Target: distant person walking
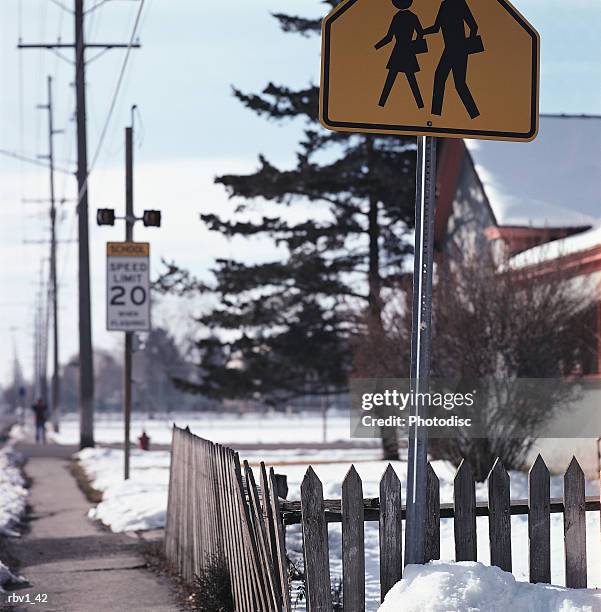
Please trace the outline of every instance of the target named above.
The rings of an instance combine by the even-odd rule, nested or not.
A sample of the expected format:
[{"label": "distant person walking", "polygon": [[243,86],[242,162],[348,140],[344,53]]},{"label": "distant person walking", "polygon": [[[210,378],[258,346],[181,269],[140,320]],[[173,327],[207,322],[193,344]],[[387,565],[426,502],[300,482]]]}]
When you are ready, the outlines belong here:
[{"label": "distant person walking", "polygon": [[35,417],[36,439],[36,443],[46,443],[46,423],[48,414],[48,410],[46,405],[42,399],[39,398],[32,407]]},{"label": "distant person walking", "polygon": [[413,0],[392,0],[393,5],[399,10],[393,18],[388,32],[380,41],[375,44],[375,49],[379,49],[396,39],[387,65],[388,73],[379,102],[379,106],[384,107],[387,101],[398,74],[404,73],[409,84],[418,108],[423,108],[424,104],[415,74],[420,68],[416,55],[427,50],[426,43],[423,37],[424,32],[418,17],[412,12],[407,10],[412,4]]},{"label": "distant person walking", "polygon": [[[434,25],[424,30],[424,34],[433,34],[441,30],[444,42],[444,50],[435,72],[432,106],[432,114],[441,116],[446,84],[448,77],[452,71],[456,90],[471,118],[476,118],[480,114],[466,81],[468,60],[469,54],[483,51],[481,38],[477,36],[478,26],[465,0],[443,0],[436,18]],[[465,23],[469,29],[469,38],[465,38]]]}]

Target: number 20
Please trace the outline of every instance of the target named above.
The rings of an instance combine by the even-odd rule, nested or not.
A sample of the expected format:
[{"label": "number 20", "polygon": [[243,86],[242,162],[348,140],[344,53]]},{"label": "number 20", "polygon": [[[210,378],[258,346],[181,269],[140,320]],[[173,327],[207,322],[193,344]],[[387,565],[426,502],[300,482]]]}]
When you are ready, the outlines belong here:
[{"label": "number 20", "polygon": [[[115,286],[110,289],[113,294],[110,300],[110,305],[117,306],[125,306],[126,304],[124,298],[126,291],[123,286]],[[145,303],[146,299],[146,290],[140,286],[135,286],[130,290],[130,294],[129,296],[130,300],[134,305],[139,306]]]}]

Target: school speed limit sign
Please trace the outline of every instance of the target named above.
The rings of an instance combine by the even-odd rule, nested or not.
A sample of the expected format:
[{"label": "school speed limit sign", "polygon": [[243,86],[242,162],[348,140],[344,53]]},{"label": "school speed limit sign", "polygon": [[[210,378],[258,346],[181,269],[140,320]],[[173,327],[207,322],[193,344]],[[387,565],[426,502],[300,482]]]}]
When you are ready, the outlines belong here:
[{"label": "school speed limit sign", "polygon": [[150,330],[150,302],[149,243],[123,242],[109,242],[107,246],[107,330],[112,331],[122,331],[129,332]]}]

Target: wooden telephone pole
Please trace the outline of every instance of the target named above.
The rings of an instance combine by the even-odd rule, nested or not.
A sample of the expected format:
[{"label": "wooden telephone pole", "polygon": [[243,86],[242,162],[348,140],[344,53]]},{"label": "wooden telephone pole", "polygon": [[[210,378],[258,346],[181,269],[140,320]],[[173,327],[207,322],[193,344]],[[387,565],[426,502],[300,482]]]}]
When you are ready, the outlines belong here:
[{"label": "wooden telephone pole", "polygon": [[25,44],[19,41],[18,49],[73,49],[75,53],[75,76],[78,160],[77,165],[78,201],[77,205],[78,227],[79,270],[78,274],[79,294],[79,355],[80,377],[80,448],[94,446],[94,378],[91,317],[89,239],[88,204],[88,162],[87,153],[85,51],[90,48],[107,50],[121,48],[138,48],[140,44],[85,43],[85,19],[84,0],[74,0],[74,43],[43,43]]},{"label": "wooden telephone pole", "polygon": [[47,84],[47,104],[39,106],[48,112],[48,153],[47,157],[49,166],[50,226],[50,278],[49,295],[51,311],[53,342],[51,388],[50,400],[52,421],[55,432],[59,431],[60,398],[59,355],[58,291],[57,270],[56,205],[54,174],[54,135],[60,132],[54,128],[52,85],[52,78],[48,75]]}]

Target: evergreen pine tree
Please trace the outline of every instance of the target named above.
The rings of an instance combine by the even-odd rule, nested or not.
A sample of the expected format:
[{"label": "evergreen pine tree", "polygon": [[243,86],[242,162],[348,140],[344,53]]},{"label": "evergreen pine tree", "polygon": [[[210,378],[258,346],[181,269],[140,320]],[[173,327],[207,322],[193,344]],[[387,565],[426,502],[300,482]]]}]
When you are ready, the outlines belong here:
[{"label": "evergreen pine tree", "polygon": [[[200,292],[216,295],[218,305],[198,320],[211,334],[199,342],[202,359],[203,383],[178,382],[188,390],[220,398],[252,398],[277,404],[292,396],[345,392],[352,364],[351,345],[356,334],[381,333],[383,296],[401,280],[404,259],[413,247],[407,236],[414,223],[415,139],[407,137],[335,133],[324,130],[318,122],[319,86],[297,90],[270,82],[261,94],[248,94],[236,89],[233,94],[248,108],[270,120],[305,118],[306,125],[294,169],[281,170],[260,155],[258,170],[250,175],[223,175],[216,179],[239,204],[233,220],[210,214],[200,216],[209,229],[230,237],[267,236],[286,251],[286,258],[257,264],[221,259],[216,262],[214,285],[208,285],[197,281],[173,263],[156,284],[160,291],[180,293]],[[307,36],[320,34],[320,21],[276,13],[282,30]],[[264,216],[260,222],[247,221],[247,205],[263,199],[282,207],[282,216]],[[288,207],[301,208],[307,217],[301,222],[285,221]],[[385,455],[392,459],[398,454],[395,435],[384,441]]]}]

